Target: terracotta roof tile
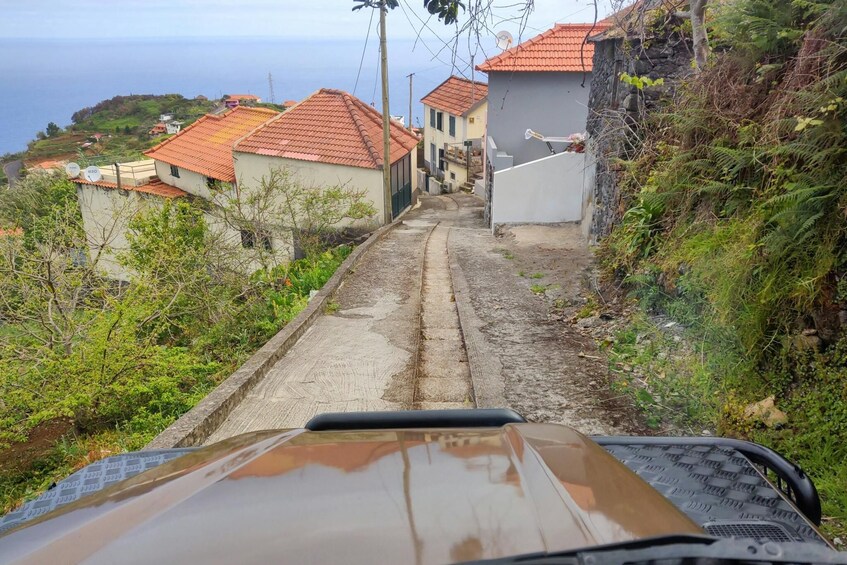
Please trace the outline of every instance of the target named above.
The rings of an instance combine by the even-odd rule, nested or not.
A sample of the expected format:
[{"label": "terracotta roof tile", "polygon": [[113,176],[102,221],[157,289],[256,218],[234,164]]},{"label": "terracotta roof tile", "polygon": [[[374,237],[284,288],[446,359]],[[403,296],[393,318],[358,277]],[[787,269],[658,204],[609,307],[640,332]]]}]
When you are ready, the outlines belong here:
[{"label": "terracotta roof tile", "polygon": [[257,101],[261,100],[259,96],[254,95],[250,94],[230,94],[226,96],[226,99],[235,100]]},{"label": "terracotta roof tile", "polygon": [[[382,115],[373,108],[357,98],[343,91],[331,89],[321,89],[282,114],[257,128],[235,144],[235,151],[300,160],[375,169],[382,168]],[[390,157],[392,163],[409,153],[417,145],[418,137],[391,120],[389,130],[391,136]]]},{"label": "terracotta roof tile", "polygon": [[451,76],[420,100],[422,103],[434,108],[445,111],[454,115],[463,116],[467,113],[479,102],[487,98],[488,88],[487,83],[474,82],[467,79],[455,76]]},{"label": "terracotta roof tile", "polygon": [[218,115],[207,114],[177,134],[145,152],[148,157],[226,182],[236,181],[232,156],[232,146],[235,141],[261,124],[279,113],[272,110],[261,108],[238,107]]},{"label": "terracotta roof tile", "polygon": [[595,26],[591,24],[557,24],[551,29],[487,60],[476,68],[485,72],[497,71],[502,72],[583,72],[583,61],[585,62],[585,71],[591,71],[594,45],[586,40],[589,31],[592,35],[603,31],[610,24],[598,22]]},{"label": "terracotta roof tile", "polygon": [[[122,184],[121,189],[125,190],[151,194],[166,198],[177,198],[187,196],[186,192],[178,188],[163,182],[156,177],[152,177],[149,182],[143,185],[137,186]],[[116,183],[101,181],[92,182],[82,178],[77,178],[72,181],[79,185],[84,185],[115,189],[118,188]]]}]

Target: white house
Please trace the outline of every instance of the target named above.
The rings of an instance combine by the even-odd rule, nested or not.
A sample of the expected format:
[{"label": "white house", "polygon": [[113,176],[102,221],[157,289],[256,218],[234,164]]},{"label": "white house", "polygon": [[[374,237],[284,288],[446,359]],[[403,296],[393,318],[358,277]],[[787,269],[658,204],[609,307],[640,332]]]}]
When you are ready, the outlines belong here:
[{"label": "white house", "polygon": [[235,266],[250,271],[260,267],[260,254],[280,264],[291,260],[294,250],[290,231],[270,232],[258,239],[253,232],[238,229],[223,219],[216,197],[235,182],[232,149],[233,142],[278,113],[268,109],[240,107],[221,114],[204,116],[181,132],[148,150],[145,154],[152,159],[128,163],[100,168],[102,178],[95,183],[79,178],[72,179],[76,186],[91,256],[99,256],[99,262],[108,276],[118,280],[129,280],[130,274],[118,262],[116,256],[127,247],[126,233],[128,224],[135,215],[152,207],[161,206],[166,199],[184,199],[203,210],[206,223],[217,236],[244,249]]},{"label": "white house", "polygon": [[480,177],[482,172],[482,150],[486,124],[488,85],[452,75],[422,99],[426,124],[424,131],[425,165],[429,173],[439,179],[445,191],[452,192],[464,186],[470,189],[474,178]]},{"label": "white house", "polygon": [[587,201],[586,164],[584,154],[566,152],[570,145],[563,140],[572,134],[585,132],[594,45],[586,41],[588,34],[603,31],[605,23],[591,24],[557,24],[551,29],[485,61],[476,68],[488,74],[488,96],[497,103],[488,105],[485,147],[485,178],[486,218],[492,226],[501,223],[556,222],[581,221]]},{"label": "white house", "polygon": [[[374,220],[381,223],[384,217],[382,117],[374,108],[348,93],[333,89],[321,89],[278,116],[266,122],[234,144],[235,176],[243,187],[255,186],[274,169],[285,168],[294,173],[300,182],[308,186],[347,186],[366,191],[366,197],[377,210]],[[394,121],[390,121],[390,150],[392,218],[396,217],[411,204],[415,183],[417,137]]]},{"label": "white house", "polygon": [[165,125],[167,134],[172,135],[179,133],[181,129],[182,122],[178,121],[168,121]]}]

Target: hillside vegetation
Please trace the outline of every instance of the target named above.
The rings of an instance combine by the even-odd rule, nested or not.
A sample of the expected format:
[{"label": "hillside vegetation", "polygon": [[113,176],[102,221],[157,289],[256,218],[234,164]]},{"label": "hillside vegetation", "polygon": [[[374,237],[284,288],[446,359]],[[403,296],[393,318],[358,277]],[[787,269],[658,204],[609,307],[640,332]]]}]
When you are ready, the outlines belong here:
[{"label": "hillside vegetation", "polygon": [[[144,133],[159,120],[159,115],[167,113],[172,114],[177,120],[190,122],[211,111],[216,105],[214,101],[191,99],[187,99],[178,94],[169,94],[165,95],[141,95],[117,96],[99,103],[92,107],[84,108],[72,114],[73,129],[77,131],[110,133],[115,132],[124,132],[128,127],[131,131],[125,133]],[[136,132],[136,128],[143,128],[144,132]]]},{"label": "hillside vegetation", "polygon": [[[686,326],[689,352],[657,356],[664,339],[644,318],[614,344],[615,353],[643,365],[648,376],[637,388],[637,401],[654,418],[695,429],[705,425],[723,434],[749,438],[771,446],[804,466],[816,480],[823,497],[826,532],[843,536],[847,522],[847,242],[847,3],[835,0],[738,0],[720,3],[711,12],[712,61],[706,70],[681,85],[667,111],[653,114],[640,127],[639,150],[622,164],[622,192],[626,211],[620,224],[603,244],[601,254],[607,274],[622,280],[648,311],[668,314]],[[771,396],[784,416],[768,422],[756,417],[747,407]]]},{"label": "hillside vegetation", "polygon": [[[103,277],[103,251],[111,248],[85,232],[74,184],[59,172],[30,174],[11,189],[0,190],[0,226],[10,230],[0,241],[0,505],[7,510],[82,466],[111,454],[140,448],[200,400],[305,307],[312,291],[320,289],[350,252],[350,246],[327,243],[337,233],[321,226],[373,215],[373,208],[362,201],[364,193],[346,188],[303,188],[286,173],[276,173],[261,186],[266,203],[280,202],[284,191],[291,209],[302,210],[307,199],[312,215],[297,230],[306,258],[280,264],[272,252],[260,248],[257,263],[251,263],[240,243],[209,227],[203,210],[186,199],[167,200],[126,217],[115,211],[114,226],[128,220],[128,249],[114,250],[131,277],[125,285]],[[236,195],[224,195],[219,213],[259,238],[267,224],[238,214],[247,207]],[[251,212],[283,217],[277,208],[266,208],[251,195]],[[110,234],[113,225],[108,223],[101,229]]]},{"label": "hillside vegetation", "polygon": [[72,123],[63,129],[52,122],[29,143],[26,151],[18,154],[4,156],[4,161],[16,158],[22,159],[29,165],[52,159],[73,159],[83,164],[101,164],[117,160],[124,161],[143,158],[143,151],[163,140],[163,136],[152,137],[148,133],[151,127],[158,123],[161,114],[169,113],[185,127],[203,115],[215,109],[217,102],[201,99],[187,99],[178,94],[140,95],[118,96],[100,102],[94,106],[81,109],[72,115]]}]

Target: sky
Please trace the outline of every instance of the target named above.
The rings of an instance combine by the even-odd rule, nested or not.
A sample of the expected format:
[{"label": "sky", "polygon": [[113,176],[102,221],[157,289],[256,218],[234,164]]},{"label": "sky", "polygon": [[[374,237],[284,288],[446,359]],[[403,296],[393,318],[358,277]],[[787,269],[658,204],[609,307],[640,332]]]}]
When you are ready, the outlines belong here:
[{"label": "sky", "polygon": [[[367,10],[352,12],[353,0],[26,0],[0,0],[0,38],[79,38],[85,35],[97,38],[186,37],[259,37],[278,37],[307,40],[322,39],[361,39],[367,33],[370,15]],[[522,37],[529,37],[547,29],[555,22],[589,22],[593,20],[594,5],[588,0],[535,0],[535,7],[528,19]],[[428,28],[423,24],[429,17],[420,0],[401,0],[401,6],[389,15],[388,37],[400,39],[415,38],[420,30],[424,39],[437,41],[436,35],[447,39],[452,31],[433,18],[428,23]],[[494,17],[489,26],[495,31],[508,30],[517,36],[520,30],[517,22],[506,20],[516,14],[515,3],[521,0],[494,0]],[[610,0],[598,0],[600,17],[607,15]]]}]

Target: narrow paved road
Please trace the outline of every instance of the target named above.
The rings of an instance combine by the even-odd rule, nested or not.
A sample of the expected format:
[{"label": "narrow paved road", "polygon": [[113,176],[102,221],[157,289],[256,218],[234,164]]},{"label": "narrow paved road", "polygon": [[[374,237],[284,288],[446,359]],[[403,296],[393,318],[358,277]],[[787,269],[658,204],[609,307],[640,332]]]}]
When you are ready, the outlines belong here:
[{"label": "narrow paved road", "polygon": [[[290,351],[269,372],[206,442],[211,443],[247,431],[276,428],[300,427],[317,413],[336,411],[384,410],[438,407],[462,407],[470,401],[467,366],[446,265],[446,239],[449,228],[438,225],[453,218],[458,207],[450,199],[423,199],[420,207],[407,214],[406,219],[371,248],[344,282],[336,295],[337,310],[321,316]],[[428,276],[423,275],[428,264]]]},{"label": "narrow paved road", "polygon": [[607,397],[606,366],[594,356],[583,356],[595,346],[561,321],[550,321],[548,301],[530,291],[531,280],[519,271],[524,263],[527,269],[547,268],[543,282],[565,294],[576,295],[582,274],[592,257],[581,241],[578,226],[563,226],[540,232],[517,229],[503,237],[496,237],[483,225],[481,201],[469,194],[422,198],[419,206],[365,254],[336,294],[334,309],[322,315],[208,439],[207,444],[252,430],[300,427],[314,415],[331,411],[347,411],[508,406],[534,420],[567,423],[586,433],[624,433],[638,429],[627,407]]}]

